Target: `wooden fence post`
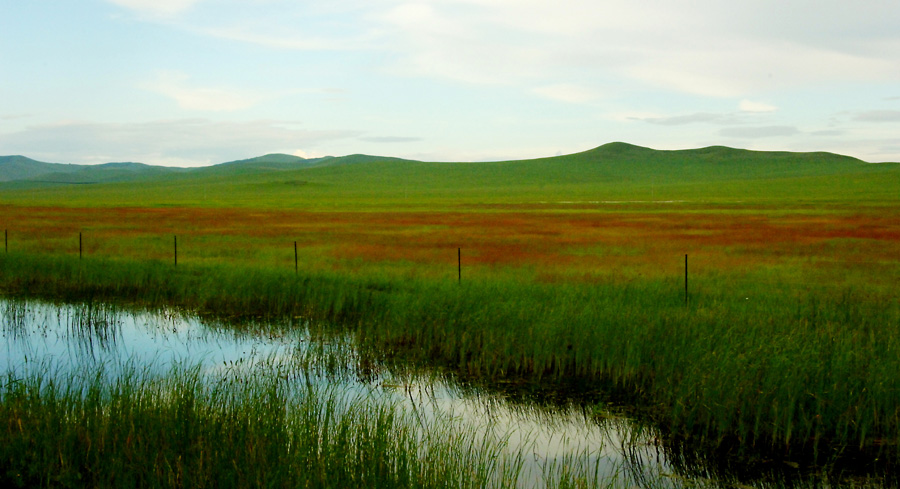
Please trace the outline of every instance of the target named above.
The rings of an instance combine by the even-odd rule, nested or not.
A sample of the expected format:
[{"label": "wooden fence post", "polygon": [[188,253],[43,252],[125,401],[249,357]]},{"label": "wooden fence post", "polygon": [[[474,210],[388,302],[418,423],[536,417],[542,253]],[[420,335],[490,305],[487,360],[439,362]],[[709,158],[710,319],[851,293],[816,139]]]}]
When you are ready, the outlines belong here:
[{"label": "wooden fence post", "polygon": [[461,283],[461,248],[458,248],[458,283]]},{"label": "wooden fence post", "polygon": [[298,274],[298,258],[297,241],[294,241],[294,245],[295,265],[295,274]]},{"label": "wooden fence post", "polygon": [[178,258],[177,239],[177,235],[175,235],[174,237],[173,235],[174,241],[174,265],[177,266]]},{"label": "wooden fence post", "polygon": [[79,232],[79,259],[82,259],[83,255],[82,233],[83,232]]}]

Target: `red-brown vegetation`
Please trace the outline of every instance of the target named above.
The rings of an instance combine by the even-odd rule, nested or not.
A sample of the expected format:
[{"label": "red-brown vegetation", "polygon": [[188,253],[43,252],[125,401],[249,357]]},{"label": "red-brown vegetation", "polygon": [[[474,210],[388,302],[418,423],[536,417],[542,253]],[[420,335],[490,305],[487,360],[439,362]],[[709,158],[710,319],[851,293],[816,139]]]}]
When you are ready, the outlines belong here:
[{"label": "red-brown vegetation", "polygon": [[335,212],[183,207],[161,208],[86,208],[5,206],[0,209],[0,217],[9,231],[10,248],[59,253],[77,253],[78,233],[83,232],[86,253],[134,258],[166,259],[171,255],[172,235],[178,235],[181,260],[236,260],[268,266],[283,266],[293,260],[293,242],[297,240],[303,263],[338,270],[351,261],[355,270],[365,263],[415,268],[423,273],[455,266],[458,248],[462,249],[464,266],[484,274],[496,269],[529,269],[542,278],[668,274],[677,269],[684,253],[697,257],[691,262],[697,271],[737,271],[801,261],[813,268],[840,268],[839,263],[865,264],[895,261],[900,254],[900,212],[838,212],[784,211],[768,208],[730,209],[661,207],[633,208],[602,207],[578,208],[531,207],[455,209],[446,211],[366,212]]}]

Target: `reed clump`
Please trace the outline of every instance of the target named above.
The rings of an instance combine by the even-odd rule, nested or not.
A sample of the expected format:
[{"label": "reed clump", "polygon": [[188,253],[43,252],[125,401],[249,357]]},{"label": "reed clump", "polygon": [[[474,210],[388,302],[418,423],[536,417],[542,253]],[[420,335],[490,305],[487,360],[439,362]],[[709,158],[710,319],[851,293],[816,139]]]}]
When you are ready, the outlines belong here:
[{"label": "reed clump", "polygon": [[14,487],[293,487],[446,488],[515,487],[522,460],[500,454],[504,446],[501,439],[480,435],[471,429],[462,429],[449,419],[433,419],[428,427],[390,402],[342,395],[330,388],[294,378],[287,380],[271,375],[212,379],[195,368],[175,368],[166,377],[132,369],[113,375],[100,369],[69,373],[44,372],[23,377],[7,372],[0,380],[0,480]]}]

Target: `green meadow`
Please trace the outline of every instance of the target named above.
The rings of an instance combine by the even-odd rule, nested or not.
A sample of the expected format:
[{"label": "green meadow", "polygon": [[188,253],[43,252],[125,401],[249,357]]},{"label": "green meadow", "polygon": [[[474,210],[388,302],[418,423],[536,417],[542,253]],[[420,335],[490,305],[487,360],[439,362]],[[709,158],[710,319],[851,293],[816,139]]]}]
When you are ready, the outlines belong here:
[{"label": "green meadow", "polygon": [[[487,163],[433,163],[364,156],[302,161],[276,156],[194,170],[105,182],[97,174],[79,182],[17,180],[0,184],[0,215],[9,231],[9,252],[0,255],[0,283],[5,294],[57,299],[119,301],[149,307],[173,307],[220,318],[303,317],[352,335],[363,349],[383,361],[437,367],[486,382],[536,382],[586,386],[607,392],[675,439],[708,449],[807,458],[825,463],[847,457],[900,460],[900,164],[872,164],[829,153],[756,152],[719,147],[679,151],[657,151],[617,142],[579,154],[534,160]],[[60,414],[83,401],[26,385],[0,391],[4,410],[22,409],[23,398],[46,412],[38,430],[79,429],[78,418]],[[250,397],[249,411],[270,402],[269,394],[237,391],[222,395]],[[211,427],[233,416],[206,400]],[[433,468],[403,468],[414,480],[394,485],[418,485]],[[79,257],[78,232],[94,239],[87,253]],[[118,410],[104,407],[90,414],[109,423]],[[402,450],[386,445],[385,458],[402,463]],[[172,235],[180,235],[180,262],[173,264]],[[140,416],[163,416],[151,410],[179,408],[168,400]],[[143,396],[144,386],[128,384],[129,395]],[[280,440],[295,435],[275,421]],[[166,425],[141,424],[149,432],[167,430]],[[458,486],[454,468],[443,487]],[[57,464],[47,456],[39,464]]]},{"label": "green meadow", "polygon": [[827,153],[760,152],[720,147],[674,151],[658,151],[622,143],[612,143],[578,154],[531,160],[477,163],[435,163],[359,155],[308,161],[276,155],[192,170],[160,174],[156,172],[136,173],[130,180],[141,182],[139,186],[126,184],[123,176],[86,173],[77,178],[65,175],[2,183],[2,202],[43,205],[98,206],[171,205],[326,209],[383,206],[414,206],[484,204],[527,204],[563,202],[677,200],[706,203],[769,203],[840,202],[857,205],[897,202],[896,188],[900,181],[896,164],[866,164],[853,158]]}]

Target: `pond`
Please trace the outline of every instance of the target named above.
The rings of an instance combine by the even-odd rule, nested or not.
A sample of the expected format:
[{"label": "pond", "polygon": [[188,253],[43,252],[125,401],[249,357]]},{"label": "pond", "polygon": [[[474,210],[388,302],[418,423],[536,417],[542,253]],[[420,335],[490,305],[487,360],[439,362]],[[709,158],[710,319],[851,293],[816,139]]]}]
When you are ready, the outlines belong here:
[{"label": "pond", "polygon": [[[508,442],[507,450],[527,454],[520,480],[533,487],[543,486],[541,467],[555,462],[587,464],[600,474],[600,479],[613,481],[624,487],[734,486],[736,482],[695,465],[687,468],[671,462],[660,434],[648,424],[637,422],[613,410],[602,409],[603,403],[542,399],[528,401],[528,396],[509,394],[509,388],[474,387],[437,372],[418,369],[388,368],[361,357],[349,338],[323,334],[321,328],[312,328],[300,318],[280,323],[262,321],[233,323],[201,319],[170,310],[151,311],[131,310],[98,303],[60,304],[30,300],[0,299],[2,346],[0,350],[0,368],[23,375],[34,372],[68,372],[87,367],[117,368],[126,365],[163,374],[175,366],[194,366],[211,375],[221,375],[262,365],[304,370],[304,378],[350,393],[388,399],[426,419],[448,414],[477,429],[500,433]],[[802,478],[791,463],[784,464],[789,473],[779,481],[805,485],[822,485],[824,481],[816,472]],[[762,478],[748,482],[759,487],[775,484],[772,479]]]}]

